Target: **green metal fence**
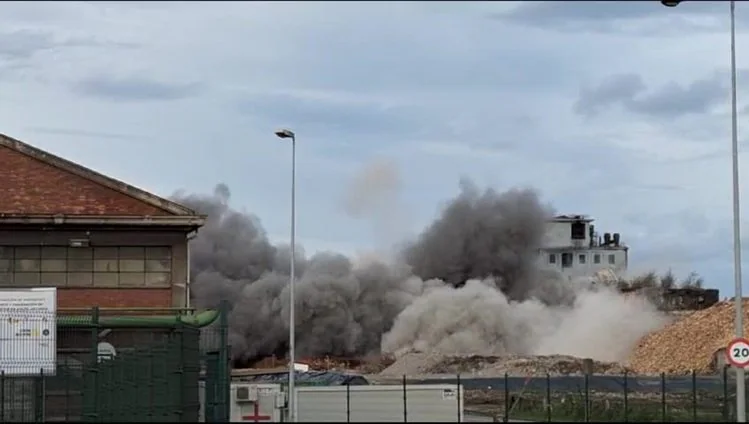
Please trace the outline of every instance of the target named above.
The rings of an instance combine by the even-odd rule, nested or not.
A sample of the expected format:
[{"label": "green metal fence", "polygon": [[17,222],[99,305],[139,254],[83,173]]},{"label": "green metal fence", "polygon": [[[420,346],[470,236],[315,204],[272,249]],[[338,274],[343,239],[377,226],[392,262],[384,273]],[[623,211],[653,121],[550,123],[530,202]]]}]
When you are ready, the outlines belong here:
[{"label": "green metal fence", "polygon": [[[228,421],[229,364],[227,334],[226,310],[223,306],[215,323],[203,329],[182,321],[180,311],[173,316],[146,317],[133,315],[126,320],[107,319],[123,311],[106,311],[93,308],[86,313],[57,319],[57,331],[49,335],[50,342],[55,341],[57,346],[56,367],[43,369],[42,348],[15,338],[0,349],[23,349],[25,360],[0,364],[0,422],[78,421],[99,422],[196,422],[201,412],[212,421]],[[211,396],[211,403],[201,407],[199,389],[202,385]],[[115,346],[116,354],[112,354],[101,345]],[[56,320],[54,316],[41,318]]]},{"label": "green metal fence", "polygon": [[230,422],[230,385],[231,379],[230,348],[228,340],[228,313],[229,309],[227,301],[222,301],[219,308],[220,314],[215,325],[202,329],[201,344],[201,361],[202,365],[201,382],[204,395],[203,403],[204,407],[202,417],[204,422]]},{"label": "green metal fence", "polygon": [[[465,413],[472,417],[471,421],[487,421],[504,422],[517,421],[554,422],[558,421],[575,422],[735,422],[735,376],[730,368],[724,368],[721,373],[714,375],[631,375],[592,375],[558,376],[547,375],[487,377],[457,376],[452,378],[412,379],[403,376],[402,385],[424,384],[455,384],[463,389]],[[404,412],[408,409],[404,403]]]}]

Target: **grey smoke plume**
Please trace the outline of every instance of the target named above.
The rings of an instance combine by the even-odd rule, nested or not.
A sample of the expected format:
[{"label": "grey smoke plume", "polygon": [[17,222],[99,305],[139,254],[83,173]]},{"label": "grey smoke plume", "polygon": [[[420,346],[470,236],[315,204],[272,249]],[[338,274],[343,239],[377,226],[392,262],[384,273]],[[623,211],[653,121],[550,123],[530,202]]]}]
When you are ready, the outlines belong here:
[{"label": "grey smoke plume", "polygon": [[370,163],[354,177],[345,193],[343,202],[345,211],[353,217],[373,217],[377,218],[381,215],[388,215],[393,202],[397,202],[397,197],[400,186],[400,176],[397,168],[394,163],[381,158]]},{"label": "grey smoke plume", "polygon": [[488,355],[506,353],[525,355],[543,355],[562,354],[613,362],[625,360],[641,337],[665,324],[668,320],[656,310],[653,304],[638,296],[626,299],[611,287],[591,287],[584,281],[566,281],[575,296],[571,303],[550,305],[534,297],[519,301],[512,301],[499,290],[494,289],[495,281],[490,280],[469,280],[463,288],[441,287],[428,291],[405,309],[397,318],[392,328],[383,338],[382,350],[396,354],[414,351]]},{"label": "grey smoke plume", "polygon": [[[298,255],[297,312],[297,348],[300,356],[354,356],[384,351],[393,352],[410,349],[434,349],[446,351],[499,352],[521,353],[554,349],[530,337],[551,337],[559,326],[575,327],[565,320],[579,303],[581,289],[574,284],[540,272],[534,266],[543,235],[545,222],[551,212],[532,190],[482,191],[468,181],[462,181],[460,194],[448,204],[439,217],[393,261],[386,262],[374,260],[355,264],[350,258],[334,253],[320,253],[308,258],[303,254]],[[257,217],[235,211],[229,205],[230,193],[225,184],[219,184],[212,195],[176,193],[175,200],[210,216],[192,245],[191,269],[194,301],[198,307],[215,307],[222,298],[231,302],[230,337],[235,360],[250,360],[287,351],[289,247],[271,245]],[[349,207],[361,217],[368,217],[366,193],[349,193]],[[359,184],[360,189],[365,192],[372,184]]]},{"label": "grey smoke plume", "polygon": [[[191,270],[193,293],[196,305],[202,307],[216,307],[221,299],[228,299],[233,307],[230,317],[230,339],[236,359],[247,359],[285,352],[288,329],[288,247],[271,245],[257,218],[234,211],[228,206],[229,190],[221,183],[210,196],[178,193],[174,196],[178,201],[208,215],[209,219],[191,246],[192,252]],[[381,335],[391,327],[396,316],[422,292],[425,283],[412,276],[406,266],[389,266],[375,261],[355,268],[349,258],[334,253],[320,253],[307,259],[303,253],[298,256],[299,279],[297,285],[297,344],[300,355],[309,356],[327,354],[342,356],[367,353],[379,350]]]},{"label": "grey smoke plume", "polygon": [[453,285],[460,285],[472,278],[482,279],[494,277],[497,287],[515,299],[524,299],[535,287],[535,263],[544,233],[546,220],[551,216],[551,210],[542,206],[536,193],[530,190],[511,190],[500,194],[490,188],[482,193],[474,184],[467,180],[461,180],[461,192],[444,210],[440,218],[430,225],[413,244],[406,249],[405,259],[413,268],[414,273],[425,278],[439,278]]},{"label": "grey smoke plume", "polygon": [[345,213],[354,218],[366,220],[372,224],[373,236],[376,246],[380,251],[380,256],[387,256],[382,254],[383,250],[392,251],[392,247],[402,242],[408,228],[408,214],[400,198],[401,180],[399,169],[393,161],[383,158],[379,158],[368,163],[350,182],[346,188],[342,201],[342,207]]}]

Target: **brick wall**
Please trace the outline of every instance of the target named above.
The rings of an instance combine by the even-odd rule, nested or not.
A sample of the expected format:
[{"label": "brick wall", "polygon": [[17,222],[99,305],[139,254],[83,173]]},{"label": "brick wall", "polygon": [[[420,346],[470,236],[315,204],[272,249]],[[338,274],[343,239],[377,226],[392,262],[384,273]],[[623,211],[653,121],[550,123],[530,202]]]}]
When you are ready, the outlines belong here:
[{"label": "brick wall", "polygon": [[120,289],[58,288],[57,297],[58,308],[89,308],[94,306],[98,306],[103,308],[110,307],[130,307],[134,308],[145,307],[160,307],[167,308],[172,306],[172,288],[156,289]]},{"label": "brick wall", "polygon": [[[135,198],[6,147],[0,147],[0,213],[16,214],[117,215],[141,216],[148,215],[169,215],[169,213]],[[153,307],[164,308],[184,304],[176,287],[159,289],[69,288],[62,287],[58,288],[58,308],[120,307]],[[89,229],[84,234],[98,245],[154,245],[154,243],[176,245],[176,256],[174,265],[174,280],[182,283],[185,279],[185,258],[179,255],[184,249],[184,235],[154,234],[137,232],[99,232]],[[12,232],[4,242],[10,245],[23,245],[50,244],[53,237],[75,237],[68,231],[30,231]]]},{"label": "brick wall", "polygon": [[79,176],[65,171],[5,147],[0,147],[0,200],[0,213],[27,214],[57,214],[104,215],[169,215],[165,211]]}]

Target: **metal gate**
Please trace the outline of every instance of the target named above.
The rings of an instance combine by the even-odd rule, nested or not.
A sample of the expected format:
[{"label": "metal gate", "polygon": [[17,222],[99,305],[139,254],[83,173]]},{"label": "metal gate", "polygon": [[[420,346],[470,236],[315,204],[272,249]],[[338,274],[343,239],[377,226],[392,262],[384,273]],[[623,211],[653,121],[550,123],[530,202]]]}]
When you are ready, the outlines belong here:
[{"label": "metal gate", "polygon": [[100,422],[195,422],[198,416],[199,406],[197,387],[200,373],[199,328],[182,325],[167,335],[167,340],[161,343],[137,348],[133,351],[124,353],[113,358],[99,362],[89,370],[87,389],[84,393],[84,420]]}]

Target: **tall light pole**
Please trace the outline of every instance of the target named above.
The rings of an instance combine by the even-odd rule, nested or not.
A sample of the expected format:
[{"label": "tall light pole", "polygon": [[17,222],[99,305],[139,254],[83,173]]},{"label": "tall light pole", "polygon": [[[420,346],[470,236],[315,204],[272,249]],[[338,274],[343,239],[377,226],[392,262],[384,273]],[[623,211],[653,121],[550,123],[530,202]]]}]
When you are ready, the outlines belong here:
[{"label": "tall light pole", "polygon": [[[743,337],[743,306],[742,283],[740,227],[740,202],[738,148],[738,134],[737,121],[738,117],[737,106],[736,53],[735,30],[735,0],[730,0],[730,55],[731,77],[732,135],[732,163],[733,185],[733,238],[735,297],[735,336],[739,338]],[[737,422],[746,422],[746,403],[745,370],[737,366],[736,373],[736,410]],[[676,7],[681,1],[662,1],[663,6]]]},{"label": "tall light pole", "polygon": [[295,134],[291,130],[285,129],[280,129],[275,132],[276,136],[282,139],[291,139],[292,147],[291,190],[291,198],[290,261],[289,300],[289,344],[288,399],[288,411],[289,419],[292,423],[297,421],[296,413],[295,380],[295,286],[296,284],[295,277],[295,177],[296,172],[295,165],[295,151],[296,147]]}]

